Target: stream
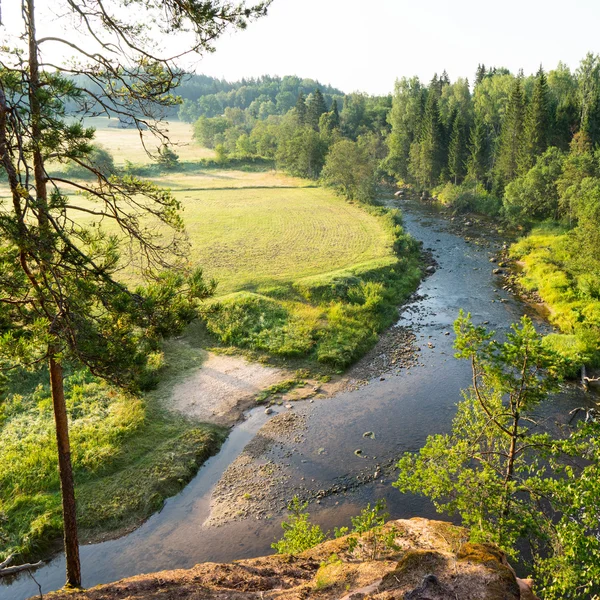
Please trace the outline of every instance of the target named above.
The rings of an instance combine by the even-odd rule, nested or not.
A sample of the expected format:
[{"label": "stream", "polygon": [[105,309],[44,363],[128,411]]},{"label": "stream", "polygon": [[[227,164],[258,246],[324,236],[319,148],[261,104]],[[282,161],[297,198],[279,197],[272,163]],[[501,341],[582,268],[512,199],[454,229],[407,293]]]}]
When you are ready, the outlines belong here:
[{"label": "stream", "polygon": [[[435,207],[402,201],[406,229],[432,253],[439,266],[435,272],[423,281],[414,299],[403,308],[399,325],[412,328],[419,348],[417,365],[378,377],[365,386],[326,399],[300,403],[292,409],[303,418],[302,434],[272,446],[265,456],[256,456],[257,467],[270,460],[283,475],[280,486],[288,499],[296,493],[310,502],[311,519],[327,530],[346,525],[369,502],[385,497],[391,518],[441,518],[426,498],[400,494],[393,486],[395,461],[403,452],[419,450],[429,434],[448,431],[462,390],[470,385],[470,364],[454,359],[452,325],[461,308],[471,313],[475,323],[486,322],[500,334],[524,314],[529,314],[541,330],[549,328],[525,303],[501,289],[501,280],[491,272],[494,266],[488,259],[500,249],[501,241],[490,232],[482,231],[469,242],[454,232],[452,224]],[[189,567],[204,561],[223,562],[273,553],[270,544],[281,536],[282,507],[279,502],[267,514],[250,516],[218,526],[204,524],[209,516],[211,495],[222,474],[271,417],[256,408],[232,430],[219,454],[209,459],[181,493],[165,502],[164,507],[135,531],[119,539],[80,547],[84,587],[89,587],[142,573]],[[563,419],[573,407],[588,406],[593,400],[574,384],[567,384],[543,406],[543,417]],[[64,557],[59,555],[33,574],[45,593],[60,588],[65,582]],[[0,584],[0,600],[20,600],[39,595],[37,584],[25,573],[8,584]],[[366,432],[374,432],[374,439],[362,436]]]}]

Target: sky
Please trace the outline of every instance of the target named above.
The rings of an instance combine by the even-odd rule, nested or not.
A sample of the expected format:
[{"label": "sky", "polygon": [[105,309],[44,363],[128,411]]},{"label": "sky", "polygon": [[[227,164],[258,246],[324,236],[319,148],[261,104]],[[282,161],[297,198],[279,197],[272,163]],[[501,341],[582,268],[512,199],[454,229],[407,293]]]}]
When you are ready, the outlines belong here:
[{"label": "sky", "polygon": [[[523,67],[526,74],[536,71],[541,63],[546,70],[554,68],[561,59],[574,70],[587,52],[600,53],[600,0],[505,0],[498,2],[474,0],[274,0],[267,16],[250,24],[246,30],[227,33],[216,42],[216,51],[195,64],[195,71],[230,80],[263,75],[296,75],[328,83],[346,92],[361,91],[373,94],[386,94],[392,91],[397,77],[417,75],[426,81],[446,68],[452,80],[460,76],[467,77],[472,81],[478,63],[507,67],[514,72]],[[18,17],[18,0],[2,2],[5,33]],[[57,25],[52,19],[41,19],[40,28],[51,30]],[[60,0],[37,0],[37,7],[50,8]],[[176,47],[179,39],[165,40],[170,47]]]},{"label": "sky", "polygon": [[600,53],[600,0],[504,0],[493,2],[481,0],[274,0],[267,17],[251,24],[246,31],[227,34],[216,43],[217,52],[203,60],[198,71],[233,81],[245,76],[294,74],[330,83],[346,92],[362,91],[374,94],[391,93],[396,77],[416,75],[427,81],[436,73],[446,69],[452,79],[462,76],[472,80],[478,63],[507,67],[513,71],[523,68],[526,74],[537,70],[541,62],[548,71],[561,60],[574,69],[587,52]]}]

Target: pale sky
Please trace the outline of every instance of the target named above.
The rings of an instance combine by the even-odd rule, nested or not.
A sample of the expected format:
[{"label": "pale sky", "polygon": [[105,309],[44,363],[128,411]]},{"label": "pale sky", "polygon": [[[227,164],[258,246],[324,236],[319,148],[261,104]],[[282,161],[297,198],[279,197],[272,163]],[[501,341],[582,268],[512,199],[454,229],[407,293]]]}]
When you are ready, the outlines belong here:
[{"label": "pale sky", "polygon": [[[391,93],[395,78],[417,74],[427,82],[434,73],[446,69],[452,79],[465,75],[471,82],[478,63],[482,62],[489,66],[505,66],[515,72],[522,67],[526,74],[536,71],[541,62],[547,70],[554,68],[560,59],[574,69],[587,52],[600,53],[600,0],[501,0],[494,3],[484,0],[274,0],[267,16],[250,24],[247,30],[228,33],[216,43],[216,53],[204,57],[196,66],[197,72],[231,80],[260,75],[298,75],[334,85],[346,92],[363,91],[374,94]],[[19,17],[19,0],[3,0],[4,33],[18,31],[12,26]],[[40,29],[54,30],[60,18],[41,19]],[[36,0],[39,8],[49,10],[61,3],[56,0]],[[176,47],[177,40],[167,40],[168,47]]]},{"label": "pale sky", "polygon": [[330,83],[346,92],[358,90],[376,94],[391,93],[396,77],[416,74],[428,81],[436,71],[447,70],[451,78],[466,76],[472,81],[478,63],[507,67],[515,72],[522,67],[526,73],[536,71],[541,62],[548,71],[561,60],[574,69],[587,52],[600,53],[600,0],[441,0],[274,0],[267,17],[250,25],[248,30],[225,36],[216,44],[217,52],[203,60],[200,71],[231,80],[245,76],[265,74],[291,74],[318,79],[323,83]]}]

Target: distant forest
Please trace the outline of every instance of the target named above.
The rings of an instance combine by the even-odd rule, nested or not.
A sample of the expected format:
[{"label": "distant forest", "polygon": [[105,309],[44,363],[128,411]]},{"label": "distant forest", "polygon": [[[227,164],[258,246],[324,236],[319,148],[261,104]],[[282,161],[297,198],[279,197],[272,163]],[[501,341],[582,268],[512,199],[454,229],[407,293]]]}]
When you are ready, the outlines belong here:
[{"label": "distant forest", "polygon": [[273,77],[267,75],[257,78],[243,79],[237,82],[230,82],[204,75],[190,75],[175,91],[184,100],[178,111],[179,120],[191,123],[200,117],[211,117],[222,115],[226,108],[237,108],[248,111],[253,117],[264,119],[271,115],[283,115],[295,106],[299,94],[307,95],[318,89],[324,96],[329,105],[334,98],[341,101],[344,95],[340,90],[311,79],[302,79],[296,76]]}]

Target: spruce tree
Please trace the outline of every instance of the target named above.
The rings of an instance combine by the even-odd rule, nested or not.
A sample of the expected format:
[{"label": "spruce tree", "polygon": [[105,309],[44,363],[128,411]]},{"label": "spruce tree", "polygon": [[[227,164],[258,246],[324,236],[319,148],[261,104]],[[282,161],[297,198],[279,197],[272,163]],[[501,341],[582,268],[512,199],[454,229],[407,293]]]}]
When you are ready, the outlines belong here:
[{"label": "spruce tree", "polygon": [[526,102],[521,73],[514,81],[511,89],[501,130],[499,144],[499,149],[496,166],[496,184],[498,192],[502,191],[505,185],[512,181],[519,173],[519,168],[523,161]]},{"label": "spruce tree", "polygon": [[465,124],[461,116],[460,112],[456,111],[451,132],[448,153],[448,173],[455,185],[461,182],[465,174],[465,164],[467,156],[466,133],[466,129]]},{"label": "spruce tree", "polygon": [[307,112],[307,108],[304,96],[301,90],[298,95],[295,107],[297,117],[300,125],[304,125],[306,122]]},{"label": "spruce tree", "polygon": [[525,172],[533,166],[537,157],[544,153],[548,146],[548,136],[551,126],[550,120],[549,95],[547,79],[542,67],[541,66],[536,76],[531,101],[528,108],[525,129],[524,151],[521,163],[521,171]]},{"label": "spruce tree", "polygon": [[437,87],[438,81],[436,75],[428,93],[419,141],[411,146],[411,159],[410,170],[417,183],[424,187],[434,187],[438,182],[445,162],[444,143],[444,132],[439,112]]},{"label": "spruce tree", "polygon": [[332,115],[332,122],[334,126],[335,127],[339,127],[340,123],[340,117],[337,102],[334,98],[332,102],[332,107],[331,111]]},{"label": "spruce tree", "polygon": [[486,68],[484,64],[479,64],[476,71],[475,82],[475,86],[476,86],[481,83],[486,76],[487,74]]},{"label": "spruce tree", "polygon": [[316,130],[318,129],[319,122],[321,115],[327,112],[326,104],[323,96],[320,90],[316,89],[308,103],[306,113],[306,123],[311,126]]},{"label": "spruce tree", "polygon": [[488,133],[483,119],[477,115],[470,133],[468,150],[467,167],[467,178],[480,183],[484,182],[488,169]]}]

